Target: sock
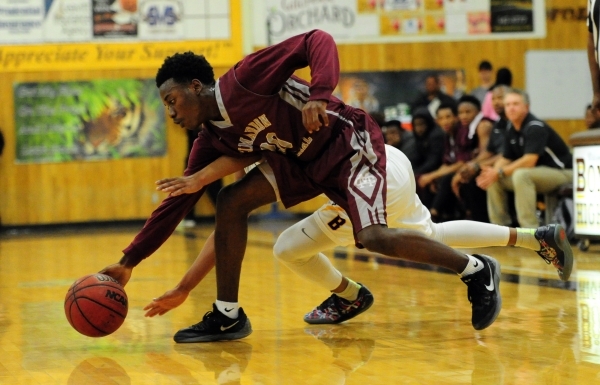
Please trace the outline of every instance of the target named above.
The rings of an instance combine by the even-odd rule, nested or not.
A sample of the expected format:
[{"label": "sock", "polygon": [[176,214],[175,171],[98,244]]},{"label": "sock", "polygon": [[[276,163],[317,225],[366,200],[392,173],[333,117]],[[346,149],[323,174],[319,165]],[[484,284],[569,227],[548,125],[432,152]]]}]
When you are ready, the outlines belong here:
[{"label": "sock", "polygon": [[223,314],[232,319],[237,319],[239,315],[239,303],[237,302],[228,302],[217,300],[216,299],[215,304],[218,310]]},{"label": "sock", "polygon": [[462,277],[464,277],[470,275],[479,271],[483,269],[484,265],[482,261],[472,256],[467,254],[469,261],[465,269],[462,273],[458,274]]},{"label": "sock", "polygon": [[516,228],[517,234],[516,243],[515,241],[515,246],[521,247],[529,249],[536,251],[541,249],[540,243],[535,237],[535,233],[536,229],[522,228]]},{"label": "sock", "polygon": [[338,293],[336,293],[338,296],[351,302],[354,302],[358,297],[358,293],[360,289],[361,286],[352,280],[348,278],[348,284],[346,288],[342,292]]}]

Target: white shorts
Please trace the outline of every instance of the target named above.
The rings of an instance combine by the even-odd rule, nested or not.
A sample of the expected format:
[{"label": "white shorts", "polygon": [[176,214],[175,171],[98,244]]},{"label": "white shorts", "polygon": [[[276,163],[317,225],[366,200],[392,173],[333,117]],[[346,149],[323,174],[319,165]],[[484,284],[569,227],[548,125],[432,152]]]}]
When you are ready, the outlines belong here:
[{"label": "white shorts", "polygon": [[[431,219],[429,210],[422,204],[416,193],[416,184],[410,161],[401,151],[386,144],[386,152],[387,162],[386,166],[387,174],[387,222],[389,227],[415,230],[430,238],[433,233],[433,223]],[[355,245],[352,225],[345,211],[330,200],[311,215],[324,233],[339,246]],[[252,167],[258,167],[273,188],[279,201],[279,194],[277,184],[273,172],[268,163],[263,161],[251,166],[246,169],[247,173]]]},{"label": "white shorts", "polygon": [[[429,210],[422,204],[416,193],[416,184],[410,161],[401,151],[386,144],[386,152],[387,162],[386,166],[387,174],[387,222],[389,227],[415,230],[430,238],[433,233],[433,223],[431,219]],[[347,246],[355,244],[352,225],[344,210],[330,201],[312,214],[320,228],[330,239],[340,246]]]}]

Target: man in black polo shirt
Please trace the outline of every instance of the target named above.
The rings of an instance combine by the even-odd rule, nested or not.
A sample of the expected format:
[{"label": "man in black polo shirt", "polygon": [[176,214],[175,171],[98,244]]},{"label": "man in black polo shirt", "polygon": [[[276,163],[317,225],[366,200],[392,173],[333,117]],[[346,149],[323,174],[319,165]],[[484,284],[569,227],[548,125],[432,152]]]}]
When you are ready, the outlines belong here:
[{"label": "man in black polo shirt", "polygon": [[504,100],[506,117],[509,121],[509,127],[506,135],[503,156],[496,161],[493,167],[484,167],[477,180],[478,186],[487,191],[488,214],[492,223],[510,226],[511,220],[507,207],[506,190],[514,191],[516,214],[521,227],[534,227],[539,225],[536,213],[537,193],[549,193],[564,184],[572,181],[572,158],[569,148],[559,135],[548,125],[529,113],[529,99],[527,94],[521,90],[511,89],[506,95]]}]

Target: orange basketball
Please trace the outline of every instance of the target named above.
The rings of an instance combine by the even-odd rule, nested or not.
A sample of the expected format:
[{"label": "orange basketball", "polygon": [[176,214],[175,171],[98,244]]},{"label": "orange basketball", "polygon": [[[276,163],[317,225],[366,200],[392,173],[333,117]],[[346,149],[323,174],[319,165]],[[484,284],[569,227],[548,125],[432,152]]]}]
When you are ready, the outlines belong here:
[{"label": "orange basketball", "polygon": [[116,280],[109,276],[98,273],[84,276],[73,283],[66,294],[64,306],[66,317],[73,328],[82,334],[91,337],[102,337],[110,334],[117,330],[125,320],[128,310],[128,301],[127,296],[123,288]]}]

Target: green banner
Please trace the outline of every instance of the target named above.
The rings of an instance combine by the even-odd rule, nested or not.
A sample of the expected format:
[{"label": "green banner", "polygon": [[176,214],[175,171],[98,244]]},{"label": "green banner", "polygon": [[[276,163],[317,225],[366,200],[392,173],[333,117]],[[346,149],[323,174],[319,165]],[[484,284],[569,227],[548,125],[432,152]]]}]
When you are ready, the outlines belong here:
[{"label": "green banner", "polygon": [[37,83],[16,83],[14,89],[16,132],[16,163],[64,162],[82,160],[98,160],[161,156],[166,153],[166,126],[163,106],[153,80],[127,79],[65,82]]}]

